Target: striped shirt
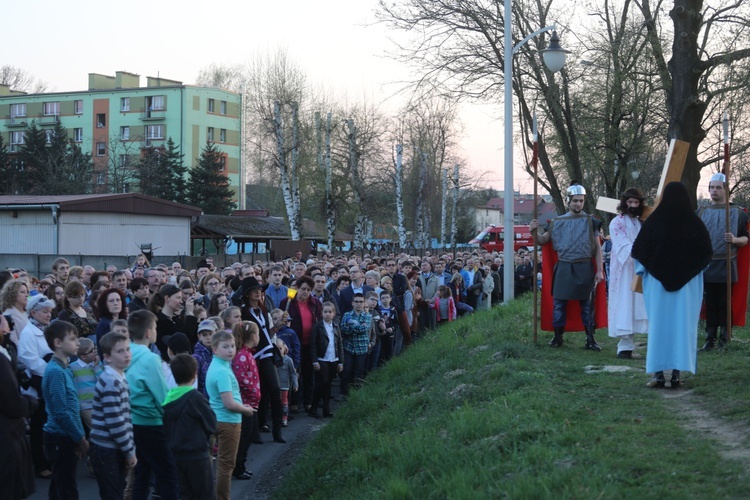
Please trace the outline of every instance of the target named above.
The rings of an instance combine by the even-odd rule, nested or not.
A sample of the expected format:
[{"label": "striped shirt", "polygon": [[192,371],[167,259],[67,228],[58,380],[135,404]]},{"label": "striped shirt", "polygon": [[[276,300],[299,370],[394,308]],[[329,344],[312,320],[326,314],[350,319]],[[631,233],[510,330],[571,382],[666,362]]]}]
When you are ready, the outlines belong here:
[{"label": "striped shirt", "polygon": [[118,449],[127,457],[132,456],[135,452],[130,408],[129,387],[125,378],[111,367],[107,366],[97,382],[94,396],[92,418],[92,428],[90,439],[92,443],[105,448]]},{"label": "striped shirt", "polygon": [[80,442],[84,437],[84,430],[80,415],[80,406],[72,372],[65,363],[53,356],[46,366],[42,383],[42,391],[48,417],[47,421],[44,425],[43,430],[48,433],[61,436],[67,436],[76,443]]},{"label": "striped shirt", "polygon": [[101,364],[86,363],[79,359],[70,364],[70,368],[73,373],[80,403],[81,411],[88,410],[92,408],[95,389],[98,375],[102,373]]}]

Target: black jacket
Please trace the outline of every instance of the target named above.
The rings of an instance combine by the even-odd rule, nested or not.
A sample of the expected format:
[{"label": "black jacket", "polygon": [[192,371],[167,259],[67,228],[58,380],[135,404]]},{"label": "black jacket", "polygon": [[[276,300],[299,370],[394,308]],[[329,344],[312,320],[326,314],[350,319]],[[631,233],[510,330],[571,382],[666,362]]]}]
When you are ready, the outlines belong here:
[{"label": "black jacket", "polygon": [[210,437],[217,432],[217,420],[205,397],[198,390],[191,390],[181,397],[164,406],[163,422],[167,440],[167,445],[177,460],[196,460],[210,457]]},{"label": "black jacket", "polygon": [[[318,362],[318,358],[324,358],[329,345],[328,337],[323,321],[319,321],[313,326],[311,334],[310,348],[312,363]],[[338,364],[344,364],[344,354],[340,331],[338,326],[334,323],[333,327],[335,342],[335,354],[338,358]]]}]

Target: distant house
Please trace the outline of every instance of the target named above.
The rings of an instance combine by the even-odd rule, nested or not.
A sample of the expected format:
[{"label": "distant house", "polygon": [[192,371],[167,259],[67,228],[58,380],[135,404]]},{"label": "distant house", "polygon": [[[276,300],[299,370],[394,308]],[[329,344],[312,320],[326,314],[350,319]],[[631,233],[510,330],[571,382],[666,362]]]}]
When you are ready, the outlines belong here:
[{"label": "distant house", "polygon": [[[489,200],[484,206],[477,207],[475,211],[475,220],[478,228],[483,228],[489,225],[503,226],[504,222],[504,198],[494,197]],[[533,219],[535,202],[532,195],[518,195],[514,197],[513,218],[515,225],[526,225]],[[553,203],[548,202],[541,196],[537,196],[537,201],[536,205],[539,219],[544,220],[543,216],[549,218],[556,216],[555,207]]]}]

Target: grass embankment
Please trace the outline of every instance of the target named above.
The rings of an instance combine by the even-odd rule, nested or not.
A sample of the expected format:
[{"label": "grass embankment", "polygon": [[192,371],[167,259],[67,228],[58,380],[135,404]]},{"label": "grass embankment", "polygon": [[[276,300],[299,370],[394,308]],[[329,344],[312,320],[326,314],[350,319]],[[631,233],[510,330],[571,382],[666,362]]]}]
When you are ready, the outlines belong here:
[{"label": "grass embankment", "polygon": [[[556,350],[545,346],[551,335],[540,331],[538,346],[532,343],[530,297],[440,328],[376,373],[338,409],[336,416],[312,441],[274,496],[278,498],[717,498],[746,497],[750,488],[750,476],[742,463],[720,458],[721,444],[679,424],[683,417],[661,390],[646,388],[645,359],[624,360],[614,358],[616,341],[607,337],[605,329],[597,331],[602,353],[583,350],[583,333],[567,334],[564,347]],[[748,361],[747,329],[740,329],[728,350],[699,355],[699,374],[686,374],[684,391],[694,391],[690,399],[719,418],[746,421],[750,409]],[[585,373],[584,366],[622,365],[634,370],[619,373]]]}]

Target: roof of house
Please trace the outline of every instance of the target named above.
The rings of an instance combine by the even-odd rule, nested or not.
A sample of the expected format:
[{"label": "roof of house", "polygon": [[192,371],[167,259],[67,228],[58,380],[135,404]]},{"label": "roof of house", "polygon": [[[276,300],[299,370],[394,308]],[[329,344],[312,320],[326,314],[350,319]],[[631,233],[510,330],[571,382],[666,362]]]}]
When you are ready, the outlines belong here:
[{"label": "roof of house", "polygon": [[60,195],[43,195],[39,196],[21,195],[0,196],[0,207],[32,208],[36,205],[58,205],[61,211],[122,213],[146,215],[153,215],[187,217],[199,216],[202,212],[200,208],[173,202],[137,193],[118,193],[114,194]]},{"label": "roof of house", "polygon": [[[532,198],[522,198],[514,197],[514,214],[529,214],[533,212],[534,204]],[[504,198],[494,197],[487,202],[483,208],[504,210]],[[542,197],[537,196],[538,203],[545,203]]]},{"label": "roof of house", "polygon": [[[214,215],[201,215],[192,225],[192,235],[193,239],[208,238],[218,238],[231,237],[236,240],[257,240],[280,239],[287,240],[291,238],[289,226],[285,219],[281,217],[265,216],[250,216],[232,215],[228,216]],[[306,239],[326,239],[325,227],[321,232],[314,221],[303,219],[302,237]],[[351,235],[337,230],[334,238],[339,241],[352,240]]]}]

